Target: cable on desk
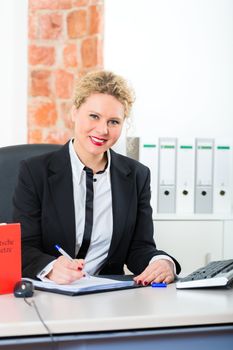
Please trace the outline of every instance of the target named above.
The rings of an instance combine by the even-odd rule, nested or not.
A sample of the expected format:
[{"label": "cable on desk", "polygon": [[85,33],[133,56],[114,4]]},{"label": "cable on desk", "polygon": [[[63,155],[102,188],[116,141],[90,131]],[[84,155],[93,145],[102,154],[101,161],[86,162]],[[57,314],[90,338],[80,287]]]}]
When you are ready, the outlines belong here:
[{"label": "cable on desk", "polygon": [[25,298],[24,299],[25,303],[31,307],[33,307],[34,308],[39,319],[43,325],[47,332],[50,337],[52,346],[52,350],[56,350],[57,348],[57,343],[55,341],[53,334],[50,329],[46,324],[41,315],[36,304],[35,300],[33,299],[30,300],[30,301]]}]

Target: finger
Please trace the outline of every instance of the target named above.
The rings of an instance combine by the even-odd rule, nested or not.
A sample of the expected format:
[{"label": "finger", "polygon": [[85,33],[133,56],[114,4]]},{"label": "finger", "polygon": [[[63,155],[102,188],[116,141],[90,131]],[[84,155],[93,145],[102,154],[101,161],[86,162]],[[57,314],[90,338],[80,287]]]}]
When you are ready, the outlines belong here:
[{"label": "finger", "polygon": [[85,273],[83,271],[79,271],[65,268],[54,268],[50,273],[48,276],[48,278],[56,283],[61,284],[69,284],[76,280],[80,279],[80,278],[84,277]]},{"label": "finger", "polygon": [[158,274],[153,271],[152,273],[148,273],[148,274],[142,282],[143,285],[146,286],[151,283],[154,282],[158,283],[163,282],[166,276],[163,272]]},{"label": "finger", "polygon": [[164,281],[164,283],[168,284],[173,282],[175,278],[175,276],[174,275],[170,275],[166,277]]},{"label": "finger", "polygon": [[69,284],[84,277],[85,277],[85,273],[84,271],[74,270],[68,270],[66,274],[65,274],[63,278],[64,278],[64,282],[65,284]]},{"label": "finger", "polygon": [[68,258],[64,256],[61,256],[57,258],[55,264],[53,265],[68,267],[69,265],[69,267],[73,266],[74,262],[76,266],[78,264],[74,261],[76,260],[71,260]]},{"label": "finger", "polygon": [[[162,270],[159,264],[152,264],[154,265],[149,265],[141,274],[135,277],[135,281],[139,284],[144,284],[144,282],[149,282],[153,280],[156,276],[162,272]],[[153,275],[153,276],[150,275],[154,274]]]},{"label": "finger", "polygon": [[174,280],[174,272],[173,265],[170,261],[162,259],[160,260],[154,261],[154,262],[147,266],[147,268],[139,275],[134,278],[135,282],[138,284],[147,285],[153,281],[157,283],[165,281],[169,281],[169,283]]},{"label": "finger", "polygon": [[148,279],[151,274],[150,271],[146,271],[146,269],[143,273],[135,277],[134,279],[137,284],[144,284],[142,285],[149,284],[146,282],[149,282],[149,279]]},{"label": "finger", "polygon": [[60,256],[62,257],[59,257],[54,265],[56,264],[58,266],[60,265],[67,268],[75,270],[82,270],[83,268],[83,258],[80,262],[78,259],[71,260],[68,258],[64,256]]},{"label": "finger", "polygon": [[79,263],[84,265],[85,264],[85,260],[83,259],[74,259],[77,260]]},{"label": "finger", "polygon": [[135,277],[134,276],[134,281],[138,284],[142,284],[143,280],[144,280],[143,276],[145,276],[145,274],[141,274],[139,275]]},{"label": "finger", "polygon": [[48,278],[49,278],[57,283],[63,283],[67,284],[72,282],[85,276],[85,272],[80,268],[79,270],[78,267],[78,262],[76,261],[71,261],[65,257],[63,256],[58,258],[55,262],[52,271],[49,273]]},{"label": "finger", "polygon": [[154,278],[153,282],[158,283],[162,282],[168,284],[174,281],[174,275],[170,273],[162,273],[159,275],[155,278]]},{"label": "finger", "polygon": [[162,282],[169,283],[173,281],[174,279],[174,275],[170,268],[168,268],[164,270],[163,266],[158,265],[157,264],[156,269],[152,269],[150,266],[144,270],[144,272],[135,278],[136,283],[141,284],[145,286],[152,282],[158,283]]},{"label": "finger", "polygon": [[74,259],[74,260],[77,264],[77,268],[80,270],[84,269],[85,263],[84,259]]},{"label": "finger", "polygon": [[161,283],[166,283],[167,274],[163,272],[163,273],[160,274],[153,278],[153,281],[150,282]]}]

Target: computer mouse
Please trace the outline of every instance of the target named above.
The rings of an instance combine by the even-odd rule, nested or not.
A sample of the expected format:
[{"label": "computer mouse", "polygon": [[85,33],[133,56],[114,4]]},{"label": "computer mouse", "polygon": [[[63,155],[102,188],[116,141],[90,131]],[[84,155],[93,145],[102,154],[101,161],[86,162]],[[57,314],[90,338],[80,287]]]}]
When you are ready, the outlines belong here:
[{"label": "computer mouse", "polygon": [[15,297],[19,297],[23,298],[32,297],[34,292],[34,287],[32,282],[31,281],[21,280],[16,283],[14,287],[14,295]]}]

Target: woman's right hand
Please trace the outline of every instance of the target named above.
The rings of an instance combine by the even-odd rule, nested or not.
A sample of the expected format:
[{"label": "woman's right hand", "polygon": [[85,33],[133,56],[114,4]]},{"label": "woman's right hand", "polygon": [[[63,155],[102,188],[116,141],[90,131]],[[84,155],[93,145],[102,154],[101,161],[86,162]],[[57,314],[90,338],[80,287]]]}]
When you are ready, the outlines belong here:
[{"label": "woman's right hand", "polygon": [[84,266],[85,262],[83,259],[75,259],[72,261],[67,258],[63,256],[59,256],[61,257],[57,258],[53,266],[53,268],[48,274],[46,277],[50,279],[52,281],[58,284],[69,284],[85,276]]}]

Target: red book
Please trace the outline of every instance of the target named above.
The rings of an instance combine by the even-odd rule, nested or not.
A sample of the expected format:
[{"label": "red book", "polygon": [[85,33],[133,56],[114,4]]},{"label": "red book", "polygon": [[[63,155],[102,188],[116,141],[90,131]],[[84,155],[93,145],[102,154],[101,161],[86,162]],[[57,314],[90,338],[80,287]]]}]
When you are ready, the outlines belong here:
[{"label": "red book", "polygon": [[21,228],[19,223],[15,223],[13,224],[0,224],[0,294],[12,293],[14,288],[15,283],[21,279]]}]

